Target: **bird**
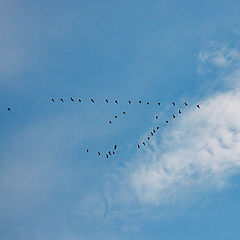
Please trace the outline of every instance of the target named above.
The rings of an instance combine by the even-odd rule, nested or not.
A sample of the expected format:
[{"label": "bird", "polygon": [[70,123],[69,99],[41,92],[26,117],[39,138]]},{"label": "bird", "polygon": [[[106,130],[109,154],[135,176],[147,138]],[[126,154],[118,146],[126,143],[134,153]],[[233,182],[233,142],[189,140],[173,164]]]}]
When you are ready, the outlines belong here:
[{"label": "bird", "polygon": [[112,121],[109,121],[110,124],[112,124]]},{"label": "bird", "polygon": [[111,153],[112,152],[108,151],[109,155],[111,155]]},{"label": "bird", "polygon": [[153,135],[153,133],[151,132],[152,137]]},{"label": "bird", "polygon": [[200,105],[198,105],[197,106],[200,110]]},{"label": "bird", "polygon": [[144,147],[146,145],[144,141],[143,143]]},{"label": "bird", "polygon": [[179,114],[181,114],[181,110],[179,110]]},{"label": "bird", "polygon": [[72,97],[70,98],[73,103],[74,101],[74,99]]},{"label": "bird", "polygon": [[175,103],[175,102],[172,102],[173,106],[177,105]]},{"label": "bird", "polygon": [[153,129],[153,133],[156,133],[155,129]]},{"label": "bird", "polygon": [[108,154],[106,154],[107,159],[108,158]]},{"label": "bird", "polygon": [[158,119],[158,116],[156,116],[156,119]]},{"label": "bird", "polygon": [[156,127],[158,131],[159,129],[158,125],[157,127]]},{"label": "bird", "polygon": [[117,145],[115,143],[114,147],[115,151],[117,149]]},{"label": "bird", "polygon": [[174,113],[173,115],[172,115],[174,119],[175,117]]},{"label": "bird", "polygon": [[160,102],[158,102],[159,107],[160,106]]},{"label": "bird", "polygon": [[80,102],[82,102],[82,100],[80,99],[77,100]]},{"label": "bird", "polygon": [[94,104],[95,103],[94,99],[91,98],[91,100]]},{"label": "bird", "polygon": [[115,151],[111,152],[114,154],[115,154]]},{"label": "bird", "polygon": [[115,115],[115,118],[117,118],[117,115]]},{"label": "bird", "polygon": [[130,103],[128,104],[131,104],[131,100],[127,101]]},{"label": "bird", "polygon": [[142,102],[140,99],[139,101],[140,105]]},{"label": "bird", "polygon": [[10,111],[12,109],[8,107],[7,110]]},{"label": "bird", "polygon": [[51,98],[52,102],[56,102],[55,101],[52,97],[52,100]]},{"label": "bird", "polygon": [[126,115],[126,112],[123,111],[122,113],[125,115]]},{"label": "bird", "polygon": [[89,149],[86,149],[87,154],[89,151]]},{"label": "bird", "polygon": [[99,157],[101,154],[99,151],[98,153]]},{"label": "bird", "polygon": [[148,105],[149,105],[149,102],[145,103]]},{"label": "bird", "polygon": [[187,106],[189,104],[185,102],[184,101],[184,105]]},{"label": "bird", "polygon": [[168,120],[166,120],[166,123],[168,123]]},{"label": "bird", "polygon": [[146,138],[149,140],[150,140],[150,137]]},{"label": "bird", "polygon": [[60,101],[63,102],[65,101],[61,98]]},{"label": "bird", "polygon": [[115,100],[115,103],[118,104],[118,100]]},{"label": "bird", "polygon": [[105,99],[106,103],[110,102],[108,100],[108,99]]},{"label": "bird", "polygon": [[140,148],[140,145],[138,143],[138,148]]}]

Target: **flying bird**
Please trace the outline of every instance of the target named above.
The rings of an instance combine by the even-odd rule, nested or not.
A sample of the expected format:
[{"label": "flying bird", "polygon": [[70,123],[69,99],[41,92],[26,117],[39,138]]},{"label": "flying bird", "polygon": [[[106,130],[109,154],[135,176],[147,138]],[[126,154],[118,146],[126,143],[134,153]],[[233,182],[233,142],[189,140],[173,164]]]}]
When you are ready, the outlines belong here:
[{"label": "flying bird", "polygon": [[107,159],[108,158],[108,154],[106,154]]},{"label": "flying bird", "polygon": [[158,125],[157,127],[156,127],[158,131],[159,129]]},{"label": "flying bird", "polygon": [[106,103],[110,102],[108,100],[108,99],[105,99]]},{"label": "flying bird", "polygon": [[55,101],[52,97],[52,100],[51,98],[52,102],[56,102]]},{"label": "flying bird", "polygon": [[99,151],[98,153],[99,157],[101,154]]},{"label": "flying bird", "polygon": [[117,115],[115,115],[115,118],[117,118]]},{"label": "flying bird", "polygon": [[114,147],[115,151],[117,149],[117,145],[115,143]]},{"label": "flying bird", "polygon": [[110,151],[108,151],[109,155],[112,155]]},{"label": "flying bird", "polygon": [[72,97],[70,98],[73,103],[74,101],[74,99]]},{"label": "flying bird", "polygon": [[80,102],[82,102],[82,100],[80,99],[77,100]]},{"label": "flying bird", "polygon": [[123,114],[126,115],[126,112],[123,111]]},{"label": "flying bird", "polygon": [[174,113],[173,115],[172,115],[174,119],[175,117]]},{"label": "flying bird", "polygon": [[175,103],[175,102],[172,102],[173,106],[177,105]]},{"label": "flying bird", "polygon": [[142,102],[140,99],[139,103],[141,104]]},{"label": "flying bird", "polygon": [[112,124],[112,121],[109,121],[110,124]]},{"label": "flying bird", "polygon": [[138,148],[140,148],[140,145],[138,143]]},{"label": "flying bird", "polygon": [[8,107],[7,110],[10,111],[12,109]]},{"label": "flying bird", "polygon": [[185,102],[184,101],[184,105],[187,106],[189,104]]},{"label": "flying bird", "polygon": [[181,110],[179,110],[179,114],[181,114]]},{"label": "flying bird", "polygon": [[153,129],[153,133],[156,133],[155,129]]},{"label": "flying bird", "polygon": [[131,100],[127,101],[130,103],[128,104],[131,104]]},{"label": "flying bird", "polygon": [[153,133],[151,132],[152,137],[153,135]]},{"label": "flying bird", "polygon": [[149,105],[149,102],[147,102],[147,105]]},{"label": "flying bird", "polygon": [[94,99],[91,98],[91,100],[94,104],[95,103]]},{"label": "flying bird", "polygon": [[86,149],[87,154],[89,151],[89,149]]},{"label": "flying bird", "polygon": [[115,100],[115,103],[118,104],[118,100]]},{"label": "flying bird", "polygon": [[143,143],[144,147],[146,145],[144,141]]},{"label": "flying bird", "polygon": [[160,106],[160,102],[158,102],[159,107]]},{"label": "flying bird", "polygon": [[150,140],[150,137],[148,137],[148,140]]},{"label": "flying bird", "polygon": [[60,101],[63,102],[65,101],[61,98]]},{"label": "flying bird", "polygon": [[115,151],[111,152],[114,154],[115,154]]},{"label": "flying bird", "polygon": [[158,119],[158,116],[156,116],[156,119]]},{"label": "flying bird", "polygon": [[198,105],[197,106],[200,110],[200,105]]},{"label": "flying bird", "polygon": [[166,120],[166,123],[168,123],[168,120]]}]

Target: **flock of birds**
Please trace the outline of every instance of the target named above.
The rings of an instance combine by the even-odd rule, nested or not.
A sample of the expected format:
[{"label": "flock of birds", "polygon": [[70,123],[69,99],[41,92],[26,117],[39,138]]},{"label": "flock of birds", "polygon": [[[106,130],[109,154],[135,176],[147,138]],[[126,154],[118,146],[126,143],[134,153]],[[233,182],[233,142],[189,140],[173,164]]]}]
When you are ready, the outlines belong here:
[{"label": "flock of birds", "polygon": [[[116,144],[113,147],[112,151],[110,150],[106,153],[105,154],[106,158],[108,158],[111,156],[116,154],[116,151],[118,147]],[[154,134],[158,133],[157,132],[160,128],[158,125],[155,130],[154,128],[150,133],[151,136],[148,136],[147,138],[148,142]],[[78,101],[76,102],[82,103],[82,99],[79,98],[76,100],[71,97],[70,96],[70,101],[73,102]],[[139,148],[140,149],[142,145],[145,146],[146,146],[146,141],[144,141],[140,144],[137,144],[137,148]],[[58,100],[62,103],[64,103],[66,101],[62,98],[61,98]],[[141,100],[137,101],[138,104],[143,104],[145,103]],[[50,99],[53,103],[58,101],[53,98]],[[96,101],[92,98],[89,100],[94,104],[95,102]],[[120,104],[118,100],[114,100],[115,105],[116,104]],[[97,152],[98,156],[101,156],[103,154],[99,151]],[[128,104],[132,104],[133,102],[132,100],[128,100]],[[111,101],[109,99],[105,99],[105,102],[108,103]],[[184,102],[184,106],[187,107],[189,103],[185,102]],[[181,114],[182,113],[181,109],[179,109],[177,114]],[[172,114],[172,118],[175,119],[177,115],[173,114]],[[172,104],[175,108],[176,104],[175,101],[174,103],[173,101]],[[195,106],[199,109],[200,109],[200,105],[198,104]],[[11,110],[10,106],[6,109],[10,112]],[[126,115],[126,113],[124,110],[121,114]],[[159,119],[159,117],[157,114],[154,118]],[[162,104],[159,102],[157,102],[157,105],[159,106]],[[112,120],[109,120],[108,123],[111,124],[112,124]],[[165,123],[168,124],[170,120],[166,120]],[[146,105],[150,105],[150,102],[146,102]],[[86,152],[89,153],[89,149],[87,147]],[[114,118],[118,118],[117,114],[116,116],[115,114]]]}]

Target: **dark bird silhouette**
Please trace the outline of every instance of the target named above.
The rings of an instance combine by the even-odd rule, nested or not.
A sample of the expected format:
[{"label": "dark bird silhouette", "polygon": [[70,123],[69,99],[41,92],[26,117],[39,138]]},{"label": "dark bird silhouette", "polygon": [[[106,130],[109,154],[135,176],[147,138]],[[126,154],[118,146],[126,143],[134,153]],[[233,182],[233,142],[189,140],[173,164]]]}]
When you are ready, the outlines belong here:
[{"label": "dark bird silhouette", "polygon": [[160,102],[158,102],[159,107],[160,106]]},{"label": "dark bird silhouette", "polygon": [[150,137],[146,138],[149,140],[150,140]]},{"label": "dark bird silhouette", "polygon": [[197,106],[200,110],[200,105],[198,105]]},{"label": "dark bird silhouette", "polygon": [[61,98],[60,101],[63,102],[65,101]]},{"label": "dark bird silhouette", "polygon": [[74,101],[74,99],[72,97],[70,98],[73,103]]},{"label": "dark bird silhouette", "polygon": [[80,99],[77,100],[81,103],[83,101]]},{"label": "dark bird silhouette", "polygon": [[111,152],[114,154],[115,154],[115,151]]},{"label": "dark bird silhouette", "polygon": [[114,147],[115,151],[117,149],[117,145],[115,143]]},{"label": "dark bird silhouette", "polygon": [[184,105],[187,106],[189,104],[185,102],[184,101]]},{"label": "dark bird silhouette", "polygon": [[139,103],[141,104],[142,102],[140,99]]},{"label": "dark bird silhouette", "polygon": [[156,120],[157,119],[160,117],[156,116]]},{"label": "dark bird silhouette", "polygon": [[99,157],[101,154],[99,151],[98,153]]},{"label": "dark bird silhouette", "polygon": [[143,143],[144,147],[146,145],[144,141]]},{"label": "dark bird silhouette", "polygon": [[118,100],[115,100],[115,103],[118,104]]},{"label": "dark bird silhouette", "polygon": [[95,103],[94,99],[91,98],[91,100],[94,104]]},{"label": "dark bird silhouette", "polygon": [[181,110],[179,110],[179,114],[181,114]]},{"label": "dark bird silhouette", "polygon": [[152,137],[153,135],[153,133],[151,132]]},{"label": "dark bird silhouette", "polygon": [[174,113],[173,115],[172,115],[174,119],[175,117]]},{"label": "dark bird silhouette", "polygon": [[149,105],[149,102],[147,102],[147,105]]},{"label": "dark bird silhouette", "polygon": [[172,102],[173,106],[177,105],[175,103],[175,102]]},{"label": "dark bird silhouette", "polygon": [[126,112],[123,111],[123,114],[126,115]]},{"label": "dark bird silhouette", "polygon": [[140,145],[138,143],[138,148],[140,148]]},{"label": "dark bird silhouette", "polygon": [[108,158],[108,154],[106,154],[107,159]]},{"label": "dark bird silhouette", "polygon": [[108,151],[109,155],[112,155],[110,151]]},{"label": "dark bird silhouette", "polygon": [[155,129],[153,129],[153,133],[156,133]]},{"label": "dark bird silhouette", "polygon": [[7,110],[10,111],[12,109],[8,107]]},{"label": "dark bird silhouette", "polygon": [[52,102],[56,102],[55,101],[52,97],[52,100],[51,98]]},{"label": "dark bird silhouette", "polygon": [[159,127],[157,127],[157,130],[159,130]]},{"label": "dark bird silhouette", "polygon": [[105,99],[106,103],[110,102],[108,100],[108,99]]},{"label": "dark bird silhouette", "polygon": [[86,149],[87,154],[89,151],[89,149]]},{"label": "dark bird silhouette", "polygon": [[112,124],[112,121],[109,121],[110,124]]},{"label": "dark bird silhouette", "polygon": [[131,100],[127,101],[130,103],[128,104],[131,104]]},{"label": "dark bird silhouette", "polygon": [[117,118],[117,115],[115,115],[115,118]]},{"label": "dark bird silhouette", "polygon": [[168,123],[168,120],[166,120],[166,123]]}]

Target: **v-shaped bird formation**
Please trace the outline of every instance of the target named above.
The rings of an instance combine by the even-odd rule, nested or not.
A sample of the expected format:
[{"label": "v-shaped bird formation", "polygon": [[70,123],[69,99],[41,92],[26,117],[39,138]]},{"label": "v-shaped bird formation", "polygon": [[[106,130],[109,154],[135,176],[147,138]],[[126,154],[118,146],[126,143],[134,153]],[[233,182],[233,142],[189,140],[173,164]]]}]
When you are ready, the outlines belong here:
[{"label": "v-shaped bird formation", "polygon": [[[56,99],[52,98],[49,100],[53,103],[57,103],[58,102],[63,104],[68,103],[72,103],[76,102],[81,103],[88,102],[86,101],[81,100],[83,99],[70,97],[71,98],[66,99],[62,98]],[[136,147],[139,149],[146,146],[148,141],[150,141],[153,136],[159,131],[160,127],[159,125],[155,127],[157,128],[152,129],[146,139],[141,143],[137,143]],[[117,153],[118,147],[116,143],[113,147],[106,152],[98,151],[95,153],[99,156],[104,156],[108,159]],[[114,120],[117,120],[120,115],[126,117],[127,117],[127,111],[123,111],[119,114],[115,114],[113,118],[113,119],[108,120],[108,124],[113,124]],[[148,107],[150,104],[149,100],[145,102],[142,100],[134,101],[130,100],[129,100],[125,103],[130,104],[139,104],[141,105],[146,104]],[[111,102],[115,104],[120,104],[121,102],[117,99],[115,99],[111,100],[107,98],[103,101],[107,104]],[[170,120],[170,119],[160,120],[159,116],[157,115],[156,114],[155,119],[159,121],[159,124],[168,124]],[[170,104],[177,110],[178,115],[182,115],[183,109],[176,109],[177,105],[174,101]],[[181,105],[183,108],[188,107],[188,103],[184,101]],[[93,104],[97,103],[96,102],[94,98],[90,98],[89,102]],[[161,106],[161,102],[152,102],[151,105],[157,104],[155,105],[157,106]],[[177,117],[176,113],[172,113],[171,115],[171,119],[175,119]],[[9,112],[12,111],[12,107],[8,107],[7,109]],[[86,153],[90,152],[90,148],[86,148]],[[198,104],[195,106],[199,109],[200,109],[200,105]]]}]

